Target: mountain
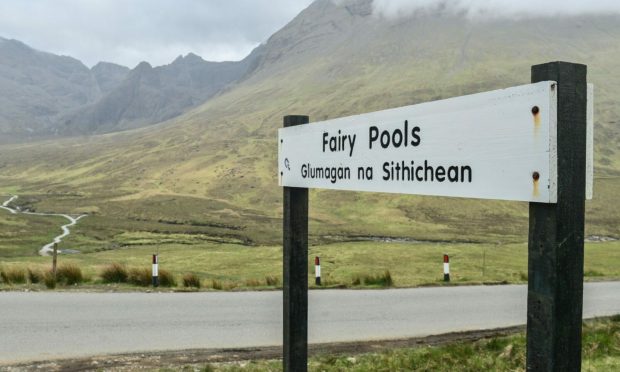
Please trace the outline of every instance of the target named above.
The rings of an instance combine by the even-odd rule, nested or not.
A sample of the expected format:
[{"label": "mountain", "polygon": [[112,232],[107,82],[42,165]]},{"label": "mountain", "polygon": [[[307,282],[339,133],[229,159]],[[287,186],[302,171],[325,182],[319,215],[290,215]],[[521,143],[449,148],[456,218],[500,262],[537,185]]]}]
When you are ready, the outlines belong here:
[{"label": "mountain", "polygon": [[[612,15],[557,16],[510,19],[472,19],[442,7],[418,11],[407,17],[386,18],[373,13],[372,0],[341,1],[317,0],[256,50],[244,77],[193,109],[160,124],[120,133],[26,144],[0,146],[0,191],[31,195],[32,205],[41,210],[92,213],[84,222],[80,245],[106,245],[127,229],[164,233],[181,230],[239,237],[259,244],[278,244],[281,240],[281,188],[277,187],[276,134],[285,114],[307,114],[315,121],[529,83],[531,65],[558,60],[588,64],[588,80],[595,84],[595,198],[587,204],[587,234],[620,236],[620,203],[616,197],[620,189],[620,71],[616,68],[620,55],[620,16]],[[311,194],[310,238],[315,242],[358,236],[397,236],[425,240],[505,242],[527,240],[527,203],[314,190]],[[131,72],[127,79],[144,80],[144,89],[156,87],[162,76],[145,64]]]},{"label": "mountain", "polygon": [[[184,57],[180,56],[171,64],[154,68],[146,62],[142,62],[134,69],[125,73],[124,79],[114,81],[102,79],[110,89],[100,100],[65,117],[59,130],[63,133],[70,134],[80,133],[86,134],[111,132],[136,128],[163,121],[179,116],[188,109],[203,103],[229,85],[242,77],[247,73],[252,61],[251,57],[239,62],[208,62],[191,53]],[[108,67],[105,72],[105,76],[113,76],[118,78],[121,73],[118,69],[114,70]],[[96,70],[102,72],[103,68]]]},{"label": "mountain", "polygon": [[133,69],[111,63],[101,62],[89,69],[76,59],[35,50],[16,40],[0,39],[0,143],[112,132],[151,125],[177,116],[201,104],[247,74],[254,65],[254,54],[240,62],[208,62],[191,53],[184,57],[180,56],[170,64],[154,68],[144,61]]},{"label": "mountain", "polygon": [[100,91],[104,94],[108,93],[119,85],[123,81],[124,81],[130,71],[127,67],[112,63],[106,62],[100,62],[92,67],[91,71],[98,84]]},{"label": "mountain", "polygon": [[23,139],[39,134],[46,135],[53,134],[55,130],[55,123],[64,112],[95,101],[101,95],[97,83],[90,70],[79,61],[70,57],[55,55],[35,50],[18,41],[0,38],[0,141],[13,137]]}]

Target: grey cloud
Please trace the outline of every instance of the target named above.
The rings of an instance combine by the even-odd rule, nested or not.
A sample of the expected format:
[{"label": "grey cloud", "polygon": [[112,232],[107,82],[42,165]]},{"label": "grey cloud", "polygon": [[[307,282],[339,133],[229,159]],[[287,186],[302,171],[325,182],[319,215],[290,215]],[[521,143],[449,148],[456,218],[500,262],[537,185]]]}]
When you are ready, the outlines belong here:
[{"label": "grey cloud", "polygon": [[85,0],[22,0],[18,1],[0,0],[0,37],[17,39],[39,49],[75,57],[90,66],[101,60],[119,63],[132,67],[144,60],[156,65],[169,63],[178,55],[193,52],[208,60],[237,60],[242,58],[311,3],[311,0]]},{"label": "grey cloud", "polygon": [[500,18],[515,18],[549,16],[567,16],[583,14],[620,14],[620,1],[614,0],[486,0],[445,0],[441,1],[433,0],[373,0],[373,14],[384,17],[391,18],[407,17],[419,10],[435,10],[441,8],[446,12],[463,14],[473,19]]}]

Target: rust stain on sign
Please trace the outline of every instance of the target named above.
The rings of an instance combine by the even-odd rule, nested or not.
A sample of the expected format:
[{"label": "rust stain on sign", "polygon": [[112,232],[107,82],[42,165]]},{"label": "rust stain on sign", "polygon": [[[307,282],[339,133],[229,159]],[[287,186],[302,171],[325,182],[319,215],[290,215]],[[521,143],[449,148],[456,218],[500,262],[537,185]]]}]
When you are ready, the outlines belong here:
[{"label": "rust stain on sign", "polygon": [[540,110],[538,106],[534,106],[531,110],[533,117],[536,130],[537,129],[539,128],[541,119],[540,118]]},{"label": "rust stain on sign", "polygon": [[533,183],[533,195],[534,197],[538,197],[540,193],[539,192],[539,182],[540,176],[539,172],[535,171],[532,175]]}]

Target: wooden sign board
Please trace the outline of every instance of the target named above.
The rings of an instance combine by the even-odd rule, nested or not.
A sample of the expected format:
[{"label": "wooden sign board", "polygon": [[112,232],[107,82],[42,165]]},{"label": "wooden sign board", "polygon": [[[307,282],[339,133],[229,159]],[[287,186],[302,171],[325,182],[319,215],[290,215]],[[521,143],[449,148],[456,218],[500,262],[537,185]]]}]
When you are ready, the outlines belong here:
[{"label": "wooden sign board", "polygon": [[556,94],[556,83],[552,81],[543,82],[342,118],[279,129],[279,177],[281,186],[460,197],[553,203],[557,201]]}]

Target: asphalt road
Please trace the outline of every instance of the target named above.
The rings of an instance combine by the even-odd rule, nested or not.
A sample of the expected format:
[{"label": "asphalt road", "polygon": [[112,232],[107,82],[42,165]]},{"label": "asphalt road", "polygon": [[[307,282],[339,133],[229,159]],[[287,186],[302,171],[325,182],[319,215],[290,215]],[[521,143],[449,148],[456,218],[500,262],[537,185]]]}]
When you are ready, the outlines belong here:
[{"label": "asphalt road", "polygon": [[[280,345],[282,335],[282,292],[205,293],[36,293],[8,292],[0,293],[0,364],[29,360],[37,360],[116,353],[197,348],[225,348]],[[384,290],[325,290],[311,291],[309,297],[309,339],[311,343],[404,338],[457,331],[502,327],[524,324],[526,319],[526,286],[471,286]],[[584,318],[620,314],[620,281],[585,284]]]}]

